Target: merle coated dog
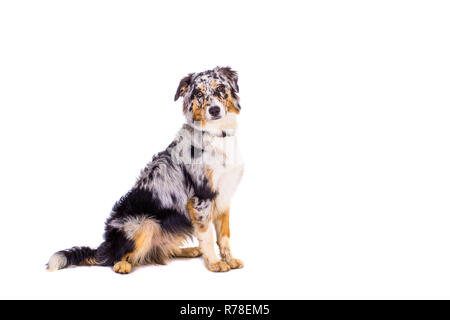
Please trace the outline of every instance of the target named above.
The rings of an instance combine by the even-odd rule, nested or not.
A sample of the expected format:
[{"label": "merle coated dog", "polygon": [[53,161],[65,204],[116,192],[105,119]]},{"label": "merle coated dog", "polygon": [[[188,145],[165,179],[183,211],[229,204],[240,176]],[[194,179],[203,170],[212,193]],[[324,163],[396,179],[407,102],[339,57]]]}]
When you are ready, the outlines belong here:
[{"label": "merle coated dog", "polygon": [[[238,78],[237,73],[228,67],[217,67],[212,70],[190,74],[181,80],[175,95],[175,101],[183,97],[183,111],[186,121],[171,144],[163,151],[154,156],[151,162],[144,168],[132,189],[115,204],[107,221],[104,236],[104,242],[96,249],[85,247],[76,247],[55,253],[48,262],[47,269],[51,271],[74,265],[87,265],[112,266],[116,273],[130,273],[133,266],[148,264],[164,264],[168,259],[176,257],[195,257],[202,256],[208,271],[223,272],[243,267],[243,262],[232,256],[229,243],[230,233],[229,225],[230,201],[243,175],[243,165],[237,144],[237,116],[240,112]],[[199,247],[183,247],[186,241],[194,236],[198,238]],[[221,259],[216,256],[214,249],[214,237],[213,226],[214,226]]]}]

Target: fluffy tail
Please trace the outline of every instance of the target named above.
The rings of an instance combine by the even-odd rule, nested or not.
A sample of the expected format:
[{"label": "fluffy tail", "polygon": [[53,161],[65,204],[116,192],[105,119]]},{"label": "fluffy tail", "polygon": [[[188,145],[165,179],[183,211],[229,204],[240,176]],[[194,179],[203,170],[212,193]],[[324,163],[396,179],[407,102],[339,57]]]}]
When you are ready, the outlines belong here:
[{"label": "fluffy tail", "polygon": [[98,265],[98,264],[95,258],[97,249],[92,249],[88,247],[75,247],[65,250],[59,251],[52,255],[47,265],[47,270],[51,271],[55,271],[72,265]]}]

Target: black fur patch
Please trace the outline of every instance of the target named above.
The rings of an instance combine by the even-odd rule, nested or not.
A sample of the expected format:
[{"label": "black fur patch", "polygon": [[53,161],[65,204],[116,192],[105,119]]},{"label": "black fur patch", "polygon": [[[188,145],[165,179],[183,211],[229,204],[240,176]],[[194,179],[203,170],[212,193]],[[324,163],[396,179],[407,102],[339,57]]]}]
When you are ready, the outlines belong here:
[{"label": "black fur patch", "polygon": [[204,150],[196,147],[192,145],[191,148],[191,159],[195,159],[200,158],[198,157],[202,156],[202,154]]},{"label": "black fur patch", "polygon": [[[143,216],[155,219],[159,222],[163,231],[173,233],[181,233],[189,235],[193,232],[193,227],[191,223],[184,214],[173,209],[164,208],[158,198],[150,191],[143,189],[132,189],[128,194],[123,197],[116,204],[113,209],[114,214],[110,219],[130,217],[141,217]],[[172,194],[173,198],[176,196]]]},{"label": "black fur patch", "polygon": [[115,262],[119,261],[127,254],[134,250],[134,241],[127,239],[123,232],[112,227],[107,225],[104,236],[105,241],[101,244],[97,250],[96,256],[96,260],[102,265],[107,266],[112,266]]},{"label": "black fur patch", "polygon": [[203,180],[201,183],[194,183],[194,181],[187,170],[183,167],[184,181],[184,185],[185,183],[186,187],[192,189],[196,197],[203,200],[211,200],[215,198],[217,192],[213,192],[209,183],[209,182],[205,176]]},{"label": "black fur patch", "polygon": [[67,265],[78,265],[85,261],[85,260],[90,258],[94,258],[97,250],[89,248],[90,247],[73,247],[73,248],[65,250],[59,251],[58,253],[62,254],[66,257],[67,261]]}]

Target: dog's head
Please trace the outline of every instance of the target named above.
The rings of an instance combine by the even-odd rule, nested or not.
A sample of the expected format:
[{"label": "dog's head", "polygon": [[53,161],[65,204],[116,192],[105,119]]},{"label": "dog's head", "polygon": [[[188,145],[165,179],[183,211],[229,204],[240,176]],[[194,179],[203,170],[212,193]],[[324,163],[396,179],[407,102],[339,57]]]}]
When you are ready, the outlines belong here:
[{"label": "dog's head", "polygon": [[237,72],[233,71],[230,67],[217,67],[214,69],[199,73],[190,74],[181,80],[175,95],[175,102],[179,97],[183,97],[183,111],[189,123],[200,122],[202,127],[209,123],[225,118],[231,114],[239,114],[240,110],[239,99],[238,94],[239,88],[237,83],[238,79]]}]

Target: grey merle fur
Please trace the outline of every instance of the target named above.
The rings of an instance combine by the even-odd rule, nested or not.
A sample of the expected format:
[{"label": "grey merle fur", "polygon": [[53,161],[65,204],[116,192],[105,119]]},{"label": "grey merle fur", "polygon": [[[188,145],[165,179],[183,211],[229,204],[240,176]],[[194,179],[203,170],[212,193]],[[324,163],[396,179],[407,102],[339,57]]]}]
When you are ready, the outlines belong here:
[{"label": "grey merle fur", "polygon": [[[193,132],[191,115],[184,106],[187,122],[179,132],[173,142],[163,151],[154,156],[151,162],[144,168],[132,189],[115,204],[106,223],[103,243],[96,249],[85,247],[75,247],[57,252],[65,257],[67,261],[61,267],[82,264],[89,259],[93,259],[97,265],[110,266],[119,261],[127,254],[134,250],[134,242],[126,233],[121,226],[131,219],[150,218],[158,222],[163,233],[175,236],[180,235],[189,239],[193,234],[194,230],[187,206],[188,200],[194,197],[198,199],[197,203],[203,207],[209,204],[216,196],[205,174],[205,168],[195,160],[204,151],[202,145],[198,145],[192,138]],[[204,77],[211,77],[219,81],[229,89],[234,98],[239,90],[237,83],[237,74],[227,67],[194,74],[190,74],[181,80],[175,95],[175,101],[181,96],[194,94],[196,86],[203,81]],[[151,249],[146,260],[153,263],[165,263],[163,248],[156,246]],[[226,93],[215,92],[216,95],[221,95],[226,97]]]}]

